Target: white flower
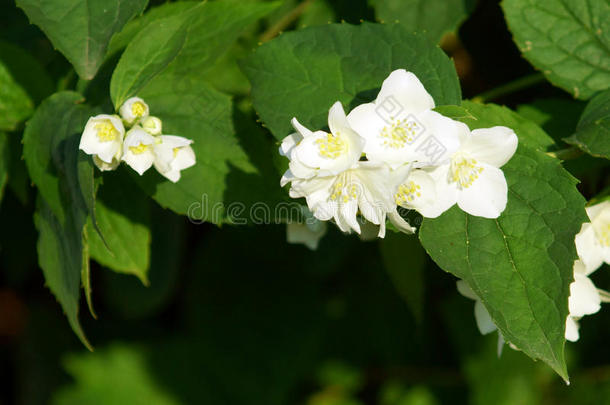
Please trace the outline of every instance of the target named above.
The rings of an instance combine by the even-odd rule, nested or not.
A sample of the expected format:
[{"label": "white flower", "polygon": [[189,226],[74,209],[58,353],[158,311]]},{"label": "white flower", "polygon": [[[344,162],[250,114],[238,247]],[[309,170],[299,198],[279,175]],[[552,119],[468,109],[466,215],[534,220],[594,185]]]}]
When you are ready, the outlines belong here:
[{"label": "white flower", "polygon": [[125,161],[132,168],[141,175],[152,166],[155,159],[155,155],[153,151],[153,145],[155,141],[154,137],[138,126],[135,126],[127,132],[124,143],[124,152],[121,160]]},{"label": "white flower", "polygon": [[147,104],[140,98],[136,97],[132,97],[125,101],[119,110],[121,117],[129,124],[133,124],[138,120],[147,117],[149,114],[149,108]]},{"label": "white flower", "polygon": [[341,102],[337,102],[329,109],[328,122],[330,133],[319,131],[313,132],[301,125],[296,118],[292,118],[292,124],[297,132],[290,135],[284,139],[280,148],[280,153],[290,159],[289,170],[285,177],[310,178],[316,176],[330,176],[338,174],[356,165],[362,153],[364,141],[348,124]]},{"label": "white flower", "polygon": [[283,183],[291,182],[290,195],[293,198],[305,197],[309,208],[317,219],[323,221],[334,219],[339,228],[344,232],[353,230],[360,234],[360,226],[356,216],[359,212],[367,221],[380,226],[379,236],[384,238],[386,216],[389,216],[393,223],[401,230],[408,233],[413,233],[414,229],[400,217],[397,212],[389,179],[389,168],[385,165],[376,164],[371,162],[360,162],[352,168],[333,176],[306,178],[306,179],[285,175],[283,179]]},{"label": "white flower", "polygon": [[573,342],[579,340],[579,319],[586,315],[590,315],[598,312],[601,308],[602,294],[607,295],[607,293],[597,289],[588,276],[593,270],[588,270],[581,260],[576,260],[573,267],[574,275],[574,280],[570,285],[570,294],[568,302],[569,308],[569,314],[566,320],[566,330],[565,335],[566,339]]},{"label": "white flower", "polygon": [[122,146],[125,130],[121,121],[117,116],[102,114],[89,118],[81,137],[79,148],[89,155],[93,155],[103,162],[111,164],[116,155],[119,154]]},{"label": "white flower", "polygon": [[155,157],[154,161],[154,165],[158,172],[171,181],[175,183],[181,178],[181,170],[186,169],[195,165],[196,161],[195,153],[190,145],[194,142],[189,139],[177,136],[169,135],[161,135],[155,139],[154,148]]},{"label": "white flower", "polygon": [[[460,128],[459,135],[460,148],[452,154],[447,162],[428,172],[434,181],[436,188],[436,198],[434,204],[426,208],[425,216],[433,218],[438,216],[453,206],[456,202],[461,209],[471,215],[488,218],[496,218],[504,211],[507,201],[507,185],[504,174],[500,168],[513,157],[518,145],[518,139],[515,133],[509,128],[501,126],[470,131],[466,125],[458,122]],[[429,190],[425,190],[422,182],[422,194],[433,193]]]},{"label": "white flower", "polygon": [[143,129],[152,135],[160,135],[162,132],[162,122],[159,118],[152,116],[148,116],[141,121],[141,125]]},{"label": "white flower", "polygon": [[431,110],[435,107],[434,100],[414,74],[400,69],[392,72],[385,80],[375,101],[360,105],[350,112],[347,117],[349,123],[366,141],[364,151],[369,161],[388,163],[394,169],[406,163],[417,161],[419,166],[433,165],[446,159],[458,147],[457,138],[457,129],[454,121]]},{"label": "white flower", "polygon": [[580,231],[576,236],[575,241],[579,257],[583,262],[589,272],[596,270],[605,262],[610,264],[610,201],[604,201],[595,205],[586,208],[587,213],[591,222],[583,224]]}]

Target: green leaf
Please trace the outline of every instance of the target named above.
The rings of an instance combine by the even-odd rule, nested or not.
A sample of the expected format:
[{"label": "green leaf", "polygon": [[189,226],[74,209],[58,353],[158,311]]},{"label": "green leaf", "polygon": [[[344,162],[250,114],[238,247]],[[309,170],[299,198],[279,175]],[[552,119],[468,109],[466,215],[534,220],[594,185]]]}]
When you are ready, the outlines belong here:
[{"label": "green leaf", "polygon": [[0,130],[11,131],[16,129],[20,123],[29,117],[33,111],[33,103],[27,94],[23,89],[16,81],[4,63],[0,60]]},{"label": "green leaf", "polygon": [[[205,221],[214,223],[233,222],[231,216],[236,217],[235,224],[246,219],[248,206],[260,201],[268,202],[270,196],[279,195],[281,190],[268,179],[278,179],[278,173],[260,171],[258,158],[271,165],[271,151],[259,150],[268,142],[264,135],[247,126],[248,116],[237,120],[239,127],[234,127],[233,118],[235,112],[230,97],[212,89],[198,73],[181,77],[181,82],[156,82],[140,94],[149,104],[152,112],[163,118],[164,133],[180,135],[194,140],[193,146],[197,161],[195,166],[183,171],[179,182],[173,183],[151,170],[143,176],[135,176],[139,185],[161,205],[181,214],[187,215],[196,222]],[[242,149],[241,143],[246,143],[252,147]],[[244,150],[252,151],[252,161]]]},{"label": "green leaf", "polygon": [[127,47],[129,43],[133,40],[138,33],[155,21],[180,14],[202,3],[198,1],[180,1],[172,3],[166,3],[150,9],[141,16],[134,19],[127,23],[124,28],[113,36],[108,46],[107,55],[109,57],[117,53]]},{"label": "green leaf", "polygon": [[[466,281],[481,299],[504,337],[534,359],[542,359],[567,381],[567,373],[564,355],[564,333],[568,307],[569,285],[573,279],[573,262],[577,258],[573,238],[587,218],[584,209],[585,201],[576,188],[577,181],[556,160],[533,148],[522,140],[529,138],[531,129],[516,124],[513,128],[519,137],[520,144],[515,155],[503,168],[509,188],[507,208],[498,219],[489,219],[470,216],[455,206],[436,219],[424,219],[419,235],[423,245],[435,262],[443,269]],[[468,103],[462,114],[471,129],[489,126],[488,122],[493,121],[497,125],[507,125],[511,120],[505,121],[501,115],[483,115],[495,110],[482,108],[477,115]]]},{"label": "green leaf", "polygon": [[110,86],[111,97],[116,109],[120,107],[127,98],[141,94],[146,87],[154,81],[163,82],[177,80],[182,76],[196,72],[200,73],[212,67],[215,62],[238,37],[243,30],[276,7],[278,3],[245,3],[234,0],[226,0],[214,2],[205,2],[169,17],[152,21],[132,40],[122,56],[113,74]]},{"label": "green leaf", "polygon": [[584,103],[573,99],[553,98],[537,99],[527,104],[522,104],[517,107],[516,112],[521,116],[533,122],[539,126],[557,142],[568,136],[573,134],[580,116],[584,108]]},{"label": "green leaf", "polygon": [[461,106],[445,106],[437,107],[436,110],[442,114],[465,123],[471,128],[481,128],[492,127],[498,125],[503,125],[515,129],[519,129],[518,135],[520,144],[542,151],[546,151],[553,148],[556,145],[551,137],[535,123],[523,117],[506,107],[493,104],[482,104],[465,100]]},{"label": "green leaf", "polygon": [[309,28],[287,33],[261,46],[242,66],[252,85],[252,96],[255,109],[277,139],[281,139],[291,132],[290,119],[296,116],[306,126],[316,129],[327,126],[328,109],[335,101],[340,100],[346,109],[374,98],[384,79],[395,69],[403,68],[415,73],[438,104],[459,104],[461,100],[460,86],[453,63],[442,51],[422,36],[411,33],[399,24],[379,24],[363,23],[362,25],[336,24]]},{"label": "green leaf", "polygon": [[144,10],[147,4],[147,0],[132,0],[128,1],[114,0],[97,1],[93,0],[55,0],[51,1],[17,0],[17,5],[24,10],[30,21],[40,27],[59,51],[71,62],[79,76],[84,79],[89,80],[94,77],[104,59],[107,47],[113,34],[121,30],[130,19]]},{"label": "green leaf", "polygon": [[415,318],[420,323],[423,319],[424,291],[425,287],[424,282],[424,269],[427,262],[425,252],[415,237],[398,233],[388,233],[384,239],[380,240],[380,249],[385,268],[400,296],[404,299]]},{"label": "green leaf", "polygon": [[[92,216],[94,203],[94,184],[92,163],[78,149],[81,132],[92,110],[81,104],[81,96],[73,92],[62,92],[55,94],[42,102],[32,118],[27,124],[23,139],[24,145],[24,155],[31,180],[39,190],[36,216],[36,224],[39,231],[38,250],[38,259],[48,285],[62,306],[74,331],[88,348],[89,346],[78,321],[78,307],[80,292],[81,273],[87,276],[88,252],[83,241],[85,224],[88,216]],[[88,277],[82,281],[88,295],[90,291]]]},{"label": "green leaf", "polygon": [[386,22],[397,22],[402,24],[411,31],[416,31],[421,32],[429,38],[432,42],[436,43],[440,42],[442,36],[446,33],[455,31],[461,22],[465,20],[469,13],[474,9],[475,1],[470,0],[369,0],[369,2],[375,9],[377,19]]},{"label": "green leaf", "polygon": [[35,104],[39,103],[54,92],[55,84],[47,72],[38,60],[25,50],[11,43],[0,41],[0,58],[14,79],[29,95]]},{"label": "green leaf", "polygon": [[583,113],[577,126],[575,134],[565,140],[569,143],[577,146],[587,153],[596,157],[602,157],[610,160],[610,90],[606,90],[591,100],[588,104]]},{"label": "green leaf", "polygon": [[[94,194],[93,165],[90,158],[86,157],[78,148],[79,140],[87,120],[93,114],[90,108],[82,104],[82,96],[77,93],[67,91],[54,94],[42,103],[26,126],[23,138],[25,162],[31,179],[50,208],[61,223],[65,220],[66,212],[75,207],[92,213],[94,202]],[[69,206],[65,205],[68,198]]]},{"label": "green leaf", "polygon": [[504,0],[502,4],[507,21],[516,43],[525,57],[538,69],[543,72],[550,82],[573,94],[576,98],[587,99],[610,86],[610,3],[606,0]]},{"label": "green leaf", "polygon": [[8,179],[8,172],[10,163],[9,146],[9,141],[8,137],[6,133],[0,132],[0,202],[1,202],[6,184]]},{"label": "green leaf", "polygon": [[37,246],[38,260],[43,272],[46,284],[54,295],[62,307],[74,332],[87,348],[92,349],[83,331],[78,318],[79,308],[81,274],[83,262],[88,261],[88,257],[83,256],[86,252],[83,248],[83,229],[86,219],[81,212],[76,211],[66,216],[64,224],[60,223],[49,206],[39,194],[37,201],[37,208],[34,219],[39,235]]},{"label": "green leaf", "polygon": [[129,181],[122,172],[109,174],[104,177],[104,183],[99,192],[96,207],[97,222],[106,244],[97,233],[89,232],[89,245],[91,256],[99,263],[121,273],[133,274],[139,278],[143,284],[148,285],[148,273],[150,258],[150,244],[151,240],[150,221],[151,223],[149,204],[147,196]]}]

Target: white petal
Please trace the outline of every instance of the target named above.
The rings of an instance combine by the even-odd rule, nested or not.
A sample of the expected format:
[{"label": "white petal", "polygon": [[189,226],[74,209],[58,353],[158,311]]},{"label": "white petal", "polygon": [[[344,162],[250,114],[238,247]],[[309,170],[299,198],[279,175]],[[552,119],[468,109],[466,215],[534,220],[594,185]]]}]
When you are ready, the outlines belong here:
[{"label": "white petal", "polygon": [[341,203],[339,207],[339,213],[338,218],[348,224],[350,228],[359,233],[361,232],[360,226],[358,222],[357,217],[358,205],[356,200],[350,200],[346,203]]},{"label": "white petal", "polygon": [[482,302],[479,300],[477,300],[474,307],[475,319],[479,330],[483,335],[488,334],[496,330],[498,330],[492,319],[489,313]]},{"label": "white petal", "polygon": [[312,131],[303,126],[296,118],[292,118],[291,123],[294,129],[300,134],[302,138],[305,138],[311,135],[312,135]]},{"label": "white petal", "polygon": [[376,100],[376,104],[388,112],[405,110],[411,113],[416,113],[431,109],[435,107],[434,101],[430,94],[426,91],[423,85],[420,81],[414,74],[403,69],[399,69],[392,72],[384,81]]},{"label": "white petal", "polygon": [[185,146],[179,148],[176,153],[176,155],[171,165],[172,169],[180,171],[191,167],[196,164],[196,159],[194,151],[191,146]]},{"label": "white petal", "polygon": [[565,338],[569,341],[574,342],[578,341],[579,339],[579,325],[577,320],[570,316],[568,316],[566,320]]},{"label": "white petal", "polygon": [[295,179],[295,177],[292,173],[291,170],[287,170],[282,177],[280,182],[280,186],[283,187],[290,182]]},{"label": "white petal", "polygon": [[440,166],[437,168],[428,172],[435,184],[436,190],[436,197],[432,204],[425,207],[420,207],[419,210],[422,215],[428,218],[436,218],[456,204],[458,196],[458,190],[455,183],[449,183],[448,180],[449,164]]},{"label": "white petal", "polygon": [[472,215],[487,218],[498,218],[505,208],[507,203],[507,194],[508,190],[506,180],[502,171],[495,167],[484,164],[480,164],[483,169],[478,178],[469,187],[458,190],[457,197],[457,205],[464,211]]},{"label": "white petal", "polygon": [[[397,200],[403,208],[414,209],[425,217],[437,217],[440,213],[436,206],[437,198],[437,188],[436,183],[432,177],[426,171],[419,169],[411,171],[398,190],[396,196]],[[417,190],[410,190],[413,186]],[[405,190],[405,194],[400,192]]]},{"label": "white petal", "polygon": [[138,154],[135,154],[130,151],[126,151],[121,159],[124,161],[140,175],[142,175],[146,171],[153,165],[155,157],[153,153],[149,151]]},{"label": "white petal", "polygon": [[601,299],[598,290],[588,277],[579,273],[574,273],[575,281],[570,284],[569,310],[571,316],[576,317],[593,314],[599,311],[601,307]]},{"label": "white petal", "polygon": [[152,135],[160,135],[162,132],[162,122],[158,117],[150,116],[149,116],[144,119],[143,119],[141,124],[144,130],[151,134]]},{"label": "white petal", "polygon": [[[373,155],[375,150],[373,143],[379,143],[380,133],[387,124],[376,111],[376,105],[373,103],[365,103],[367,104],[362,104],[353,109],[347,116],[347,120],[350,125],[359,135],[365,139],[364,152],[373,151]],[[374,156],[372,156],[368,159],[374,161]]]},{"label": "white petal", "polygon": [[445,162],[460,146],[460,135],[464,130],[465,125],[459,122],[446,117],[434,111],[426,111],[416,116],[424,129],[422,133],[410,147],[409,155],[409,159],[419,162],[419,167],[430,166],[436,166]]},{"label": "white petal", "polygon": [[509,161],[516,151],[518,144],[518,138],[512,129],[502,126],[479,129],[473,130],[467,142],[462,146],[462,150],[466,152],[476,159],[495,167],[502,167],[505,163]]},{"label": "white petal", "polygon": [[586,267],[588,274],[598,269],[604,261],[603,252],[597,240],[594,228],[591,223],[584,223],[581,227],[580,231],[575,238],[575,243],[578,255]]},{"label": "white petal", "polygon": [[585,208],[588,216],[592,222],[599,214],[600,214],[605,211],[610,211],[610,201],[602,201],[602,202]]},{"label": "white petal", "polygon": [[400,216],[396,210],[392,212],[388,212],[387,215],[393,225],[397,228],[402,232],[407,234],[411,234],[415,233],[416,228],[413,227]]},{"label": "white petal", "polygon": [[292,133],[283,139],[279,151],[280,155],[285,156],[291,159],[291,153],[294,148],[303,138],[299,133]]}]

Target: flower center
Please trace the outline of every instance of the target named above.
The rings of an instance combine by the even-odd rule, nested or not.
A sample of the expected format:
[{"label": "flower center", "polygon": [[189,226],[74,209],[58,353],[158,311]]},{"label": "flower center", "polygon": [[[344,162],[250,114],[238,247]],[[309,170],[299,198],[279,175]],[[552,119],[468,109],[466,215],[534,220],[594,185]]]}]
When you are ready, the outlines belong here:
[{"label": "flower center", "polygon": [[115,141],[119,135],[119,133],[109,120],[105,120],[94,125],[94,127],[97,131],[97,136],[102,142]]},{"label": "flower center", "polygon": [[345,173],[336,180],[331,189],[330,200],[338,202],[346,203],[352,200],[356,200],[358,197],[358,190],[359,188],[357,184],[350,179],[352,178]]},{"label": "flower center", "polygon": [[462,153],[457,153],[452,158],[450,166],[449,179],[450,181],[455,182],[462,188],[469,188],[478,178],[480,173],[483,172],[483,167],[477,164],[477,160],[469,157],[469,156]]},{"label": "flower center", "polygon": [[407,182],[402,184],[398,187],[398,191],[395,195],[395,201],[397,205],[407,204],[415,200],[416,198],[421,197],[421,186],[412,181]]},{"label": "flower center", "polygon": [[129,147],[130,151],[135,155],[138,155],[143,153],[147,151],[148,150],[150,145],[148,145],[140,143],[139,145],[134,147],[134,146]]},{"label": "flower center", "polygon": [[141,102],[137,101],[132,104],[131,109],[132,114],[136,117],[141,117],[146,112],[146,108],[144,104]]},{"label": "flower center", "polygon": [[345,141],[338,135],[340,134],[335,135],[328,133],[325,138],[318,139],[314,142],[318,145],[319,153],[322,157],[330,158],[331,159],[335,159],[347,152],[347,145]]},{"label": "flower center", "polygon": [[379,135],[384,139],[383,145],[394,149],[398,149],[403,147],[407,144],[411,144],[418,136],[422,128],[416,121],[406,118],[393,121],[392,126],[385,126]]},{"label": "flower center", "polygon": [[178,153],[180,149],[179,147],[175,147],[174,149],[173,147],[173,157],[176,158]]}]

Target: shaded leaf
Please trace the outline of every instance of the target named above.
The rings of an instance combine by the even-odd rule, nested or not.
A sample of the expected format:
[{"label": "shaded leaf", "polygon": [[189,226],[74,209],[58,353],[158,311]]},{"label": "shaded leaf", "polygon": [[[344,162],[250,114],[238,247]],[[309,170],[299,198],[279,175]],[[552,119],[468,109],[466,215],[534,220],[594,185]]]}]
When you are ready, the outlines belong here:
[{"label": "shaded leaf", "polygon": [[564,140],[567,142],[577,146],[587,153],[596,157],[602,157],[610,160],[610,90],[606,90],[591,100],[585,109],[578,123],[575,133],[570,137]]},{"label": "shaded leaf", "polygon": [[551,83],[573,94],[576,98],[587,99],[610,86],[610,3],[606,0],[504,0],[502,4],[508,25],[523,56],[545,75]]},{"label": "shaded leaf", "polygon": [[328,110],[335,101],[340,100],[346,109],[363,102],[370,102],[376,95],[376,91],[392,70],[403,68],[415,73],[438,104],[459,104],[461,100],[460,86],[453,63],[443,52],[422,36],[413,34],[398,24],[387,25],[365,23],[361,25],[337,24],[309,28],[287,33],[261,46],[242,66],[252,85],[252,96],[255,109],[277,139],[281,139],[291,132],[290,119],[296,116],[305,125],[315,129],[327,126]]},{"label": "shaded leaf", "polygon": [[107,47],[113,34],[121,30],[130,19],[143,11],[147,4],[147,0],[132,0],[128,1],[114,0],[97,1],[93,0],[55,0],[51,1],[17,0],[17,5],[24,10],[30,21],[40,27],[58,50],[70,61],[81,78],[89,80],[94,77],[104,59]]}]

